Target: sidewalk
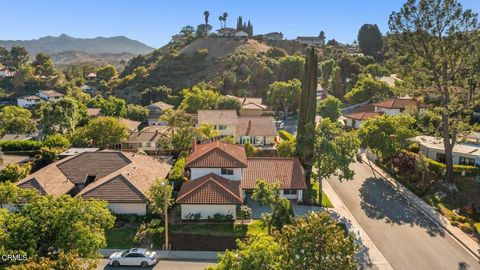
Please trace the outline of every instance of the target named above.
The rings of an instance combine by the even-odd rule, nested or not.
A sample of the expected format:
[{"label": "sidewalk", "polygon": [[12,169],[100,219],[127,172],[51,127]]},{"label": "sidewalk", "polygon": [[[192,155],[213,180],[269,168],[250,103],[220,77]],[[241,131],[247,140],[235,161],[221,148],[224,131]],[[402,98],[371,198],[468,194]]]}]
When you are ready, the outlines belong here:
[{"label": "sidewalk", "polygon": [[426,215],[435,222],[444,228],[450,235],[473,255],[480,260],[480,246],[477,242],[467,235],[459,228],[455,226],[451,225],[449,220],[438,212],[437,210],[428,204],[399,182],[378,166],[373,162],[368,162],[365,155],[362,155],[362,162],[372,167],[376,174],[377,174],[388,182],[408,200],[416,206]]},{"label": "sidewalk", "polygon": [[[156,251],[159,256],[160,260],[169,260],[192,261],[196,261],[217,262],[218,260],[218,256],[224,253],[223,252],[209,251]],[[115,252],[128,250],[126,249],[102,249],[98,252],[103,256],[101,257],[107,258]]]},{"label": "sidewalk", "polygon": [[347,225],[348,229],[356,235],[357,241],[361,246],[359,254],[359,263],[362,270],[366,267],[370,267],[381,270],[392,270],[393,268],[380,251],[375,244],[361,227],[336,193],[327,181],[323,181],[323,190],[334,206],[334,209],[327,210],[333,218],[342,223]]}]

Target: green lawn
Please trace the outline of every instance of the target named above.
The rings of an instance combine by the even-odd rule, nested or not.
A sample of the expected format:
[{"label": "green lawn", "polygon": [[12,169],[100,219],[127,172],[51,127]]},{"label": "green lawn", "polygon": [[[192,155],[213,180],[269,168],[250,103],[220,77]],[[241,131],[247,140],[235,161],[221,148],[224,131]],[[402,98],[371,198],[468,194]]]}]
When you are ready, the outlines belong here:
[{"label": "green lawn", "polygon": [[137,232],[138,228],[114,228],[112,229],[111,229],[106,232],[107,248],[131,248],[133,245],[133,240]]},{"label": "green lawn", "polygon": [[[322,190],[322,201],[321,205],[324,207],[329,208],[333,208],[333,205],[330,200]],[[318,191],[319,187],[318,182],[312,182],[312,188],[315,192],[315,194],[318,194]],[[317,199],[319,198],[315,198],[315,201],[319,200]]]},{"label": "green lawn", "polygon": [[262,228],[260,220],[255,220],[252,224],[248,225],[244,225],[224,224],[223,223],[215,224],[189,223],[170,225],[170,232],[193,234],[209,235],[216,236],[232,236],[241,237],[256,234],[266,234],[266,228]]}]

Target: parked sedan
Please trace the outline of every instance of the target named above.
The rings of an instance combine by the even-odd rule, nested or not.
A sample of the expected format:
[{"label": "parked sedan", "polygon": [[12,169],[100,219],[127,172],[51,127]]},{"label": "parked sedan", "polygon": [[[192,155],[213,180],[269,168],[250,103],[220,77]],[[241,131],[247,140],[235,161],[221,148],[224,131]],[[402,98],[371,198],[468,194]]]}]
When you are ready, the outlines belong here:
[{"label": "parked sedan", "polygon": [[121,266],[140,266],[144,268],[154,265],[158,262],[158,258],[157,253],[146,249],[138,248],[133,248],[126,251],[113,253],[109,258],[109,265],[116,267]]}]

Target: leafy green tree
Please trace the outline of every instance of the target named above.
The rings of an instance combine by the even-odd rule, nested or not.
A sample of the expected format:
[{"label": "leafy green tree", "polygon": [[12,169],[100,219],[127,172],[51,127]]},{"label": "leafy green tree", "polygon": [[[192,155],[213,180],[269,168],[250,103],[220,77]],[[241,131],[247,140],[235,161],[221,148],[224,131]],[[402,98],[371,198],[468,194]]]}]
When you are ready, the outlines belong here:
[{"label": "leafy green tree", "polygon": [[86,114],[86,107],[78,102],[72,98],[67,97],[62,100],[55,102],[50,102],[41,104],[40,111],[42,116],[41,123],[43,127],[43,132],[46,134],[53,134],[57,133],[62,134],[70,134],[74,131],[76,126],[78,125],[84,114]]},{"label": "leafy green tree", "polygon": [[55,67],[55,65],[52,58],[46,53],[40,53],[36,55],[35,59],[32,63],[33,68],[34,67],[36,75],[50,77],[48,76],[53,76],[57,73]]},{"label": "leafy green tree", "polygon": [[186,89],[182,90],[184,97],[180,105],[180,109],[184,110],[188,113],[197,113],[198,110],[203,109],[214,109],[215,105],[219,101],[220,95],[216,90],[203,85],[197,85],[190,89]]},{"label": "leafy green tree", "polygon": [[268,91],[268,99],[271,106],[278,110],[278,108],[282,108],[284,118],[286,118],[290,110],[295,109],[298,105],[300,97],[301,91],[301,83],[298,79],[294,79],[286,82],[275,82],[270,85]]},{"label": "leafy green tree", "polygon": [[124,99],[117,98],[113,96],[109,96],[107,99],[103,99],[103,98],[99,101],[100,105],[100,111],[104,116],[108,116],[123,117],[126,115],[127,111],[126,107],[126,103]]},{"label": "leafy green tree", "polygon": [[275,237],[279,245],[280,251],[277,255],[276,259],[280,269],[291,269],[295,270],[306,269],[324,269],[329,270],[337,269],[354,270],[358,268],[357,255],[358,247],[352,234],[347,234],[326,212],[315,212],[296,220],[294,224],[285,226],[280,234]]},{"label": "leafy green tree", "polygon": [[277,74],[278,72],[278,81],[287,81],[295,79],[301,79],[304,71],[305,60],[303,56],[299,54],[294,55],[288,55],[284,57],[279,58],[278,61]]},{"label": "leafy green tree", "polygon": [[141,93],[142,99],[143,104],[147,105],[158,101],[166,101],[172,93],[172,89],[166,86],[162,85],[158,86],[156,86],[147,88]]},{"label": "leafy green tree", "polygon": [[60,148],[64,150],[68,149],[70,147],[70,143],[68,139],[64,136],[60,134],[54,134],[47,136],[47,138],[43,141],[43,145],[46,147],[53,148]]},{"label": "leafy green tree", "polygon": [[340,67],[339,66],[335,66],[332,71],[332,77],[329,83],[328,89],[329,89],[334,96],[340,99],[343,99],[345,94],[344,89],[344,83],[342,79],[342,71]]},{"label": "leafy green tree", "polygon": [[59,253],[54,255],[50,255],[47,257],[42,257],[30,258],[26,263],[17,265],[8,266],[8,270],[41,270],[50,269],[73,270],[95,270],[97,266],[99,261],[96,259],[92,259],[80,258],[78,254],[74,252],[68,253],[63,252],[65,251],[59,251]]},{"label": "leafy green tree", "polygon": [[281,198],[275,203],[271,216],[271,225],[278,231],[280,231],[285,225],[293,223],[293,219],[294,215],[292,206],[290,202],[287,198]]},{"label": "leafy green tree", "polygon": [[277,148],[277,155],[280,157],[294,157],[296,156],[295,147],[295,141],[285,141],[285,140],[281,142],[280,143]]},{"label": "leafy green tree", "polygon": [[349,168],[350,164],[355,162],[360,143],[355,133],[343,131],[338,122],[333,122],[329,119],[325,117],[319,124],[316,130],[315,152],[314,163],[316,170],[314,173],[316,180],[319,184],[319,202],[322,202],[322,182],[324,179],[333,175],[337,176],[341,180],[352,180],[355,172]]},{"label": "leafy green tree", "polygon": [[105,116],[107,117],[98,117],[90,121],[86,127],[85,132],[86,137],[90,142],[92,146],[103,148],[107,148],[108,146],[113,144],[120,143],[126,140],[129,134],[127,126],[119,121],[117,118],[113,117]]},{"label": "leafy green tree", "polygon": [[114,78],[116,75],[116,71],[115,67],[111,65],[108,65],[101,68],[97,71],[97,78],[100,80],[106,81],[107,82]]},{"label": "leafy green tree", "polygon": [[197,133],[200,135],[203,140],[210,140],[219,136],[219,132],[215,129],[215,126],[210,124],[202,123],[197,129]]},{"label": "leafy green tree", "polygon": [[317,103],[316,105],[316,94],[318,81],[318,61],[315,48],[309,47],[306,54],[304,78],[302,84],[302,92],[300,101],[297,125],[296,150],[297,154],[302,165],[305,170],[306,183],[308,188],[310,188],[311,184],[312,165],[314,153],[313,153],[315,138],[315,120]]},{"label": "leafy green tree", "polygon": [[28,164],[24,164],[10,163],[4,168],[0,171],[0,182],[10,181],[11,182],[15,182],[26,177],[30,174],[31,169],[31,165],[27,163]]},{"label": "leafy green tree", "polygon": [[374,64],[370,64],[364,67],[363,70],[364,73],[369,74],[378,80],[379,79],[383,76],[385,76],[390,75],[387,69],[379,64],[375,63]]},{"label": "leafy green tree", "polygon": [[[457,101],[451,93],[451,86],[460,84],[457,81],[463,70],[475,70],[471,61],[467,61],[478,46],[478,34],[476,34],[480,28],[478,21],[478,15],[470,9],[464,9],[458,0],[427,0],[417,1],[412,0],[406,2],[400,10],[391,14],[389,20],[389,28],[391,33],[392,43],[388,45],[397,53],[416,62],[422,63],[423,69],[428,76],[427,82],[432,84],[440,96],[441,104],[437,107],[441,114],[442,123],[441,128],[445,152],[446,172],[446,181],[455,188],[455,180],[453,168],[453,149],[456,142],[458,133],[466,120],[463,112],[470,106],[469,99],[464,97]],[[405,67],[416,72],[420,70],[411,61],[405,63]]]},{"label": "leafy green tree", "polygon": [[359,30],[357,38],[359,47],[361,52],[366,55],[371,56],[378,60],[380,54],[383,47],[383,40],[381,32],[376,24],[364,24]]},{"label": "leafy green tree", "polygon": [[252,215],[252,209],[246,205],[241,205],[238,214],[238,219],[239,217],[242,221],[242,225],[244,221],[245,220],[250,219]]},{"label": "leafy green tree", "polygon": [[351,104],[359,103],[364,102],[370,100],[386,98],[392,96],[393,94],[389,86],[384,82],[375,80],[375,79],[369,76],[362,76],[356,83],[354,88],[345,95],[345,99]]},{"label": "leafy green tree", "polygon": [[322,86],[324,89],[328,89],[330,80],[333,74],[333,70],[335,66],[335,61],[332,59],[325,61],[320,64],[321,75],[322,81]]},{"label": "leafy green tree", "polygon": [[129,119],[137,121],[143,122],[147,120],[149,114],[149,110],[146,108],[140,105],[132,104],[128,104],[126,108],[126,117]]},{"label": "leafy green tree", "polygon": [[175,110],[169,109],[161,116],[160,115],[160,120],[168,123],[170,132],[165,136],[161,137],[160,145],[162,149],[167,150],[172,150],[175,154],[179,154],[189,150],[191,146],[192,139],[198,136],[197,131],[195,128],[195,123],[194,119],[183,111],[179,110]]},{"label": "leafy green tree", "polygon": [[46,257],[54,251],[62,250],[67,253],[76,252],[82,257],[89,258],[95,257],[99,249],[106,247],[105,231],[113,226],[115,218],[107,208],[107,202],[94,200],[85,200],[68,196],[38,196],[31,196],[21,204],[17,204],[18,211],[4,213],[1,223],[5,237],[1,243],[6,251],[26,252],[29,257]]},{"label": "leafy green tree", "polygon": [[162,179],[157,179],[150,189],[147,197],[149,201],[151,209],[156,213],[162,215],[164,214],[164,210],[172,205],[174,200],[172,196],[173,188],[169,183],[168,180]]},{"label": "leafy green tree", "polygon": [[200,38],[207,37],[209,32],[212,30],[212,26],[208,24],[199,24],[196,29],[195,37]]},{"label": "leafy green tree", "polygon": [[273,47],[268,50],[267,51],[266,53],[269,58],[279,58],[287,56],[287,52],[284,50],[280,48],[276,47]]},{"label": "leafy green tree", "polygon": [[259,151],[252,143],[248,142],[247,142],[245,143],[244,144],[245,152],[247,157],[251,157],[256,155]]},{"label": "leafy green tree", "polygon": [[333,122],[338,121],[338,120],[341,115],[341,110],[343,106],[342,102],[338,99],[332,96],[328,96],[326,99],[322,100],[319,102],[317,110],[319,115],[323,118],[327,118],[331,120]]},{"label": "leafy green tree", "polygon": [[376,154],[381,156],[382,158],[387,159],[400,150],[408,145],[409,143],[408,139],[413,137],[417,134],[413,128],[415,121],[411,116],[402,114],[400,115],[390,116],[384,115],[377,117],[368,119],[363,123],[358,131],[358,136],[362,143],[363,147],[368,147]]},{"label": "leafy green tree", "polygon": [[207,270],[219,270],[242,269],[270,270],[275,269],[275,265],[277,265],[278,255],[280,248],[277,242],[270,236],[254,236],[248,238],[246,242],[237,240],[237,250],[227,250],[224,254],[220,256],[218,264],[215,266],[210,266]]},{"label": "leafy green tree", "polygon": [[241,103],[237,98],[229,96],[221,96],[218,100],[216,106],[216,108],[220,109],[231,110],[235,110],[239,111],[241,108]]},{"label": "leafy green tree", "polygon": [[36,131],[36,127],[35,123],[31,119],[31,113],[26,109],[20,107],[14,106],[4,106],[0,111],[0,133],[12,133],[17,134],[28,133],[32,133]]},{"label": "leafy green tree", "polygon": [[23,65],[27,64],[30,59],[28,52],[25,47],[16,46],[12,46],[10,50],[9,57],[7,63],[5,64],[11,71],[15,71],[19,69]]}]

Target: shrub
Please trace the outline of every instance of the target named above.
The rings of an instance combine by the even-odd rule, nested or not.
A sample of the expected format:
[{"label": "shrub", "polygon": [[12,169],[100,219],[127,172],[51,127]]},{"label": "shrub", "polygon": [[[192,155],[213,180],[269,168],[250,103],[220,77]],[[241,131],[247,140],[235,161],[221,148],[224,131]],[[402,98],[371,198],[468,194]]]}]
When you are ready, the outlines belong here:
[{"label": "shrub", "polygon": [[229,221],[233,220],[233,215],[229,214],[223,215],[225,214],[217,213],[215,215],[214,213],[213,220],[217,222],[222,222]]},{"label": "shrub", "polygon": [[460,223],[457,221],[453,220],[452,222],[451,220],[451,225],[454,226],[458,227]]},{"label": "shrub", "polygon": [[259,151],[259,149],[258,149],[250,143],[248,142],[244,144],[244,146],[247,158],[248,157],[255,156]]},{"label": "shrub", "polygon": [[31,165],[27,163],[28,164],[20,164],[12,163],[7,165],[4,169],[0,171],[0,182],[10,181],[11,182],[15,182],[28,176],[31,170]]},{"label": "shrub", "polygon": [[70,147],[70,143],[68,139],[62,135],[60,134],[52,134],[54,135],[50,135],[44,140],[43,144],[45,147],[52,148],[56,148],[67,149]]},{"label": "shrub", "polygon": [[0,142],[0,148],[4,151],[6,152],[11,151],[39,151],[42,146],[42,142],[28,140],[26,141],[6,141]]},{"label": "shrub", "polygon": [[463,223],[461,224],[460,224],[459,228],[466,233],[470,234],[474,233],[474,229],[472,227],[469,223]]},{"label": "shrub", "polygon": [[201,213],[190,213],[184,217],[186,218],[184,219],[191,220],[200,220],[201,218]]},{"label": "shrub", "polygon": [[197,50],[195,54],[196,54],[196,56],[200,57],[204,57],[208,55],[209,52],[208,49],[204,48],[205,49],[201,49]]},{"label": "shrub", "polygon": [[184,175],[185,165],[186,160],[185,157],[179,157],[171,169],[169,176],[169,181],[172,181],[174,186],[174,190],[179,190],[181,186],[185,180],[186,179]]}]

